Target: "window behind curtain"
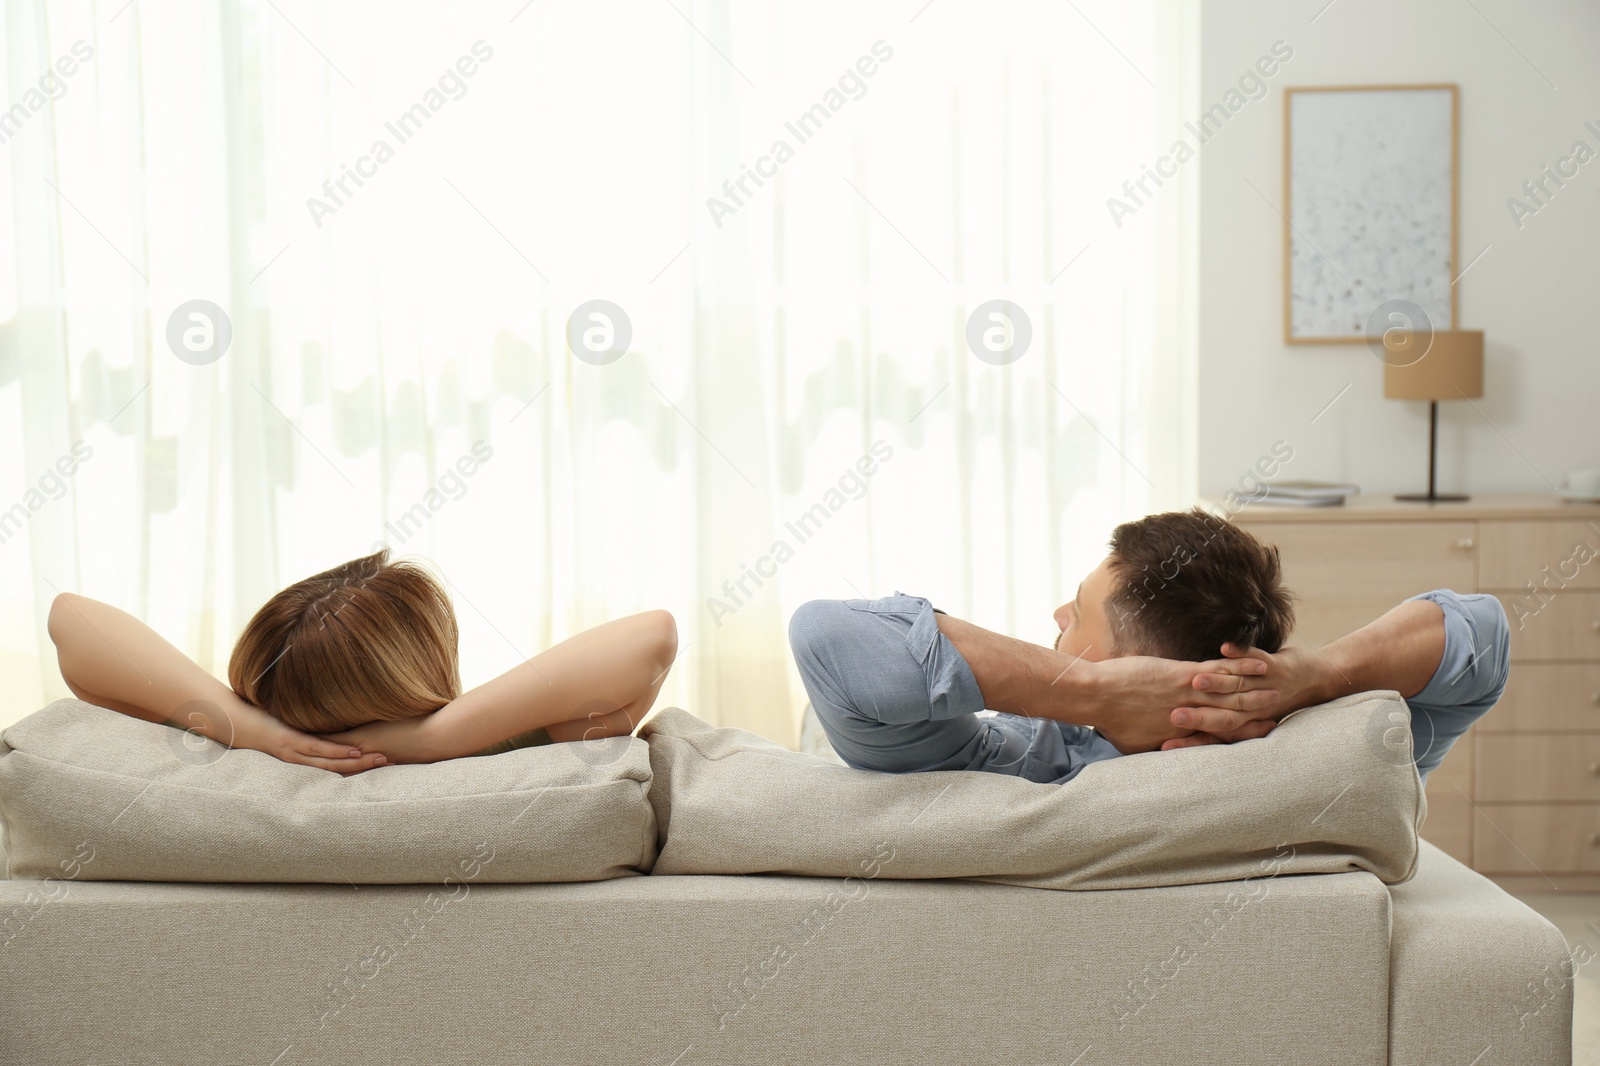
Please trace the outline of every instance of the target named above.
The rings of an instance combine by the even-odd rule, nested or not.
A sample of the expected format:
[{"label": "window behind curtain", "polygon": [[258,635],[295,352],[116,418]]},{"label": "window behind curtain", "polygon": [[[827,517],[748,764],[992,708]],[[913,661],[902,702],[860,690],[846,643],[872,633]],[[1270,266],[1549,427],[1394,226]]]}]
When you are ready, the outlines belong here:
[{"label": "window behind curtain", "polygon": [[[1048,641],[1051,611],[1098,559],[1113,522],[1186,500],[1187,173],[1116,226],[1105,203],[1176,135],[1187,87],[1182,3],[986,6],[936,0],[927,6],[751,3],[483,6],[138,5],[87,10],[7,4],[4,70],[10,103],[80,39],[94,52],[4,144],[0,329],[0,507],[25,509],[0,549],[0,661],[8,671],[0,719],[11,720],[64,693],[42,624],[53,591],[78,591],[128,608],[220,675],[234,636],[260,601],[284,584],[384,543],[431,559],[449,580],[463,627],[463,680],[472,685],[587,625],[659,606],[678,615],[683,655],[662,696],[707,718],[793,740],[802,694],[788,661],[785,620],[804,599],[916,592],[981,623]],[[223,307],[234,332],[227,354],[204,366],[178,359],[165,338],[174,309],[199,298]],[[592,299],[623,308],[633,335],[625,355],[601,366],[568,353],[568,316]],[[994,366],[969,350],[968,318],[988,300],[1022,307],[1032,339],[1016,362]],[[80,439],[92,454],[35,510],[28,495]]]}]

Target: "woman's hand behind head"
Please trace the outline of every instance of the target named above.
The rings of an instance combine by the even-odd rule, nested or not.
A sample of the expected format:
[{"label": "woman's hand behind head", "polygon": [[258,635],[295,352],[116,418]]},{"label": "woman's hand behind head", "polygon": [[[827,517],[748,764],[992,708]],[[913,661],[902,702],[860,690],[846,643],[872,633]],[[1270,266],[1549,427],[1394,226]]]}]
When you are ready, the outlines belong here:
[{"label": "woman's hand behind head", "polygon": [[[421,717],[401,720],[373,721],[351,729],[323,735],[321,739],[336,746],[358,749],[366,756],[376,755],[390,764],[407,763],[430,763],[441,759],[431,726],[432,714]],[[362,766],[362,770],[372,767]]]},{"label": "woman's hand behind head", "polygon": [[346,775],[367,770],[386,763],[386,755],[375,750],[361,749],[356,745],[340,740],[329,739],[305,733],[263,714],[246,742],[236,742],[236,746],[250,747],[271,754],[283,761],[331,771]]}]

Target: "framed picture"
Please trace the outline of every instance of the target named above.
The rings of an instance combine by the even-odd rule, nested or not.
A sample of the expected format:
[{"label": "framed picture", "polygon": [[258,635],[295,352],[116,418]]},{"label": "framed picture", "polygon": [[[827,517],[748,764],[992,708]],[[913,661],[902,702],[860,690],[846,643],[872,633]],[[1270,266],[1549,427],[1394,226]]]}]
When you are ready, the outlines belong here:
[{"label": "framed picture", "polygon": [[1286,90],[1284,189],[1285,341],[1290,344],[1357,343],[1367,337],[1369,319],[1384,305],[1403,300],[1421,310],[1434,330],[1454,329],[1457,321],[1459,90],[1454,84],[1295,87]]}]

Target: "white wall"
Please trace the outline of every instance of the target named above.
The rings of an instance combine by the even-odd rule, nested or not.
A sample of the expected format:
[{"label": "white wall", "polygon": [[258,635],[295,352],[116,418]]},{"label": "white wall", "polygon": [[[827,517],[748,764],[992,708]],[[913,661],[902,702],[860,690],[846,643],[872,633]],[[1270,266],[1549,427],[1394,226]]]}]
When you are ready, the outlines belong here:
[{"label": "white wall", "polygon": [[[1505,201],[1581,140],[1600,154],[1600,138],[1583,124],[1600,125],[1600,4],[1578,0],[1473,0],[1350,0],[1246,0],[1202,0],[1201,107],[1216,103],[1276,40],[1287,41],[1295,54],[1270,81],[1270,95],[1244,106],[1200,151],[1200,487],[1209,492],[1226,489],[1280,438],[1296,449],[1280,477],[1354,480],[1367,492],[1421,491],[1426,479],[1427,404],[1383,399],[1382,366],[1364,345],[1290,346],[1283,343],[1282,180],[1284,87],[1316,85],[1455,82],[1461,93],[1459,268],[1491,246],[1459,281],[1461,325],[1487,334],[1485,398],[1440,404],[1440,491],[1546,491],[1573,466],[1600,466],[1600,160],[1591,161],[1518,230]],[[1349,383],[1353,387],[1318,419],[1318,413]]]}]

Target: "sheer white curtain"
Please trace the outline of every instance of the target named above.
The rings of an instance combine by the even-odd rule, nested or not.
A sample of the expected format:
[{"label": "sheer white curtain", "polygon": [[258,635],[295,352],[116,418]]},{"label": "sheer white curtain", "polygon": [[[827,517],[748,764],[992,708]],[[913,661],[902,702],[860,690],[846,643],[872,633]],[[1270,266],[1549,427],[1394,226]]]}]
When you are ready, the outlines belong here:
[{"label": "sheer white curtain", "polygon": [[[252,609],[283,584],[383,544],[430,559],[448,578],[462,623],[463,680],[473,684],[585,626],[651,606],[675,611],[683,653],[663,696],[707,718],[792,741],[803,697],[788,658],[785,620],[802,600],[914,591],[986,625],[1048,639],[1051,610],[1098,558],[1114,521],[1185,502],[1192,491],[1192,174],[1180,170],[1117,227],[1105,203],[1178,137],[1190,94],[1193,0],[996,7],[941,0],[923,6],[636,1],[612,5],[133,4],[78,8],[15,0],[5,5],[5,135],[0,236],[0,722],[64,693],[42,623],[53,592],[75,590],[130,609],[218,674]],[[594,299],[623,310],[631,338],[615,360],[568,352],[568,317]],[[968,318],[993,299],[1021,308],[1031,340],[1015,361],[973,354]],[[197,299],[222,309],[232,337],[220,359],[175,355],[167,334],[206,325],[186,316]],[[623,322],[605,307],[578,324],[603,349]]]}]

